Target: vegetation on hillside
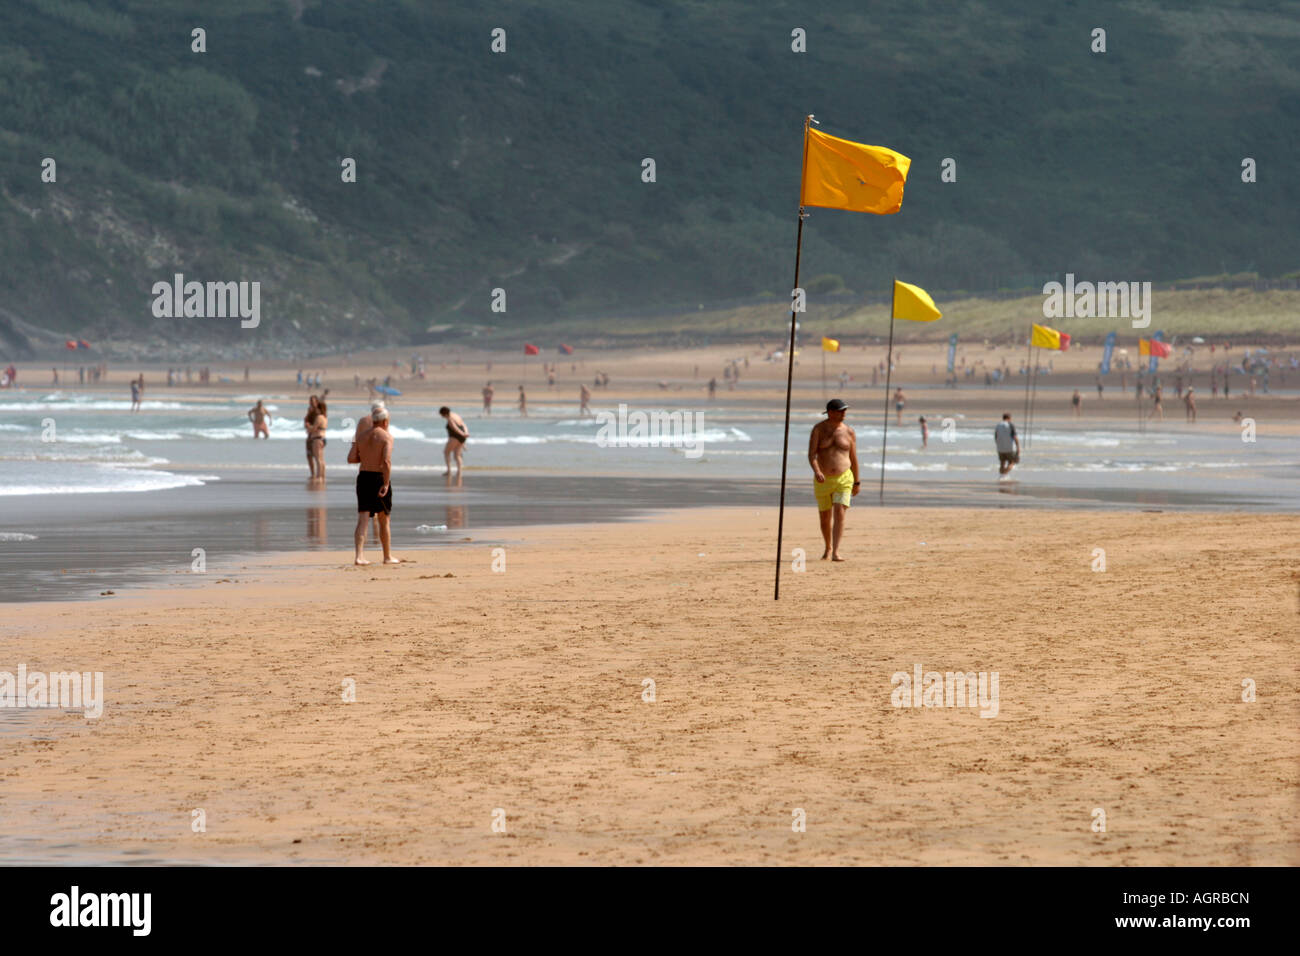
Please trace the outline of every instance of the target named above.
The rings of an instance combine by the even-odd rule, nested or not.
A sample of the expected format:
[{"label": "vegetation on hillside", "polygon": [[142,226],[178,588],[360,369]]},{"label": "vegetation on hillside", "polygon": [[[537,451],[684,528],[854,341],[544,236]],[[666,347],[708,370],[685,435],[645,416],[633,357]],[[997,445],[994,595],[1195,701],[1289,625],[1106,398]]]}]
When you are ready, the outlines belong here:
[{"label": "vegetation on hillside", "polygon": [[[555,325],[609,313],[707,306],[764,293],[784,302],[792,274],[802,115],[814,111],[830,133],[895,147],[914,158],[902,213],[888,218],[814,209],[805,227],[804,271],[824,295],[885,289],[895,273],[938,292],[1034,287],[1069,270],[1082,279],[1139,280],[1247,271],[1276,277],[1300,266],[1295,211],[1300,204],[1300,14],[1291,0],[1159,0],[1125,5],[1007,0],[998,3],[692,0],[501,0],[495,4],[333,0],[11,0],[0,7],[0,305],[29,322],[102,339],[221,339],[255,346],[400,341],[435,325]],[[148,290],[179,271],[189,279],[261,281],[263,323],[243,332],[235,322],[154,319]],[[1092,29],[1107,29],[1107,53],[1090,52]],[[1241,182],[1241,160],[1257,161],[1258,183]],[[944,157],[957,160],[957,182],[939,181]],[[793,28],[807,31],[807,53],[790,52]],[[495,287],[507,290],[507,314],[490,311]],[[57,183],[41,182],[43,158],[57,160]],[[506,30],[506,53],[491,53],[492,29]],[[356,159],[357,182],[341,181],[343,158]],[[206,53],[191,52],[193,28],[206,30]],[[656,160],[656,182],[641,181],[645,157]]]}]

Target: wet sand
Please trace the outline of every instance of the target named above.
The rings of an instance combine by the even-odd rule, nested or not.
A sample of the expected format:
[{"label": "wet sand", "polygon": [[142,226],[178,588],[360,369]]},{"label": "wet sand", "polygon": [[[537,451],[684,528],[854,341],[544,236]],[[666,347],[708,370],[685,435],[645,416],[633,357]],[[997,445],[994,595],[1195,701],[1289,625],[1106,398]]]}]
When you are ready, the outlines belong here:
[{"label": "wet sand", "polygon": [[[108,700],[103,716],[0,709],[0,861],[333,863],[1294,865],[1299,864],[1296,603],[1299,518],[1292,515],[854,508],[843,565],[820,564],[814,514],[805,505],[788,515],[782,602],[771,601],[775,509],[683,510],[634,524],[514,528],[499,573],[489,546],[410,552],[407,566],[352,569],[341,551],[270,556],[191,588],[125,592],[98,602],[6,605],[0,668],[103,670]],[[966,708],[894,708],[892,674],[924,670],[999,672],[998,716]],[[789,567],[796,546],[812,556],[802,574]],[[355,679],[356,704],[340,699],[344,679]],[[192,810],[202,808],[208,832],[191,831]],[[793,810],[806,812],[807,832],[792,832]],[[1106,549],[1106,571],[1092,571],[1096,548]],[[1243,703],[1241,682],[1250,679],[1259,697]],[[1098,808],[1106,812],[1106,832],[1092,831]],[[504,811],[505,833],[493,832],[494,811]]]}]

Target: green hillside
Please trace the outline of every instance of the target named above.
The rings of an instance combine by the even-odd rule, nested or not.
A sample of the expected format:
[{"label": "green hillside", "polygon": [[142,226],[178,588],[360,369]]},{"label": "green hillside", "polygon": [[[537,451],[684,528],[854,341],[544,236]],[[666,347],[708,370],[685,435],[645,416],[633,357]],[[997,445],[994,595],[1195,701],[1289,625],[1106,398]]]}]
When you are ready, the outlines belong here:
[{"label": "green hillside", "polygon": [[[527,327],[645,309],[695,308],[770,293],[783,301],[791,285],[802,115],[814,111],[827,132],[897,148],[914,159],[902,213],[888,218],[814,209],[805,229],[804,275],[828,289],[882,290],[894,273],[938,291],[1033,287],[1061,273],[1118,281],[1251,271],[1270,278],[1299,267],[1300,4],[1278,0],[1152,0],[1120,4],[1040,0],[780,3],[574,0],[431,3],[426,0],[221,0],[9,0],[0,7],[0,344],[14,320],[101,340],[208,341],[261,350],[404,341],[435,324]],[[179,271],[194,279],[262,283],[262,325],[250,331],[227,319],[155,319],[149,289]],[[1258,183],[1241,183],[1241,159],[1257,160]],[[1089,51],[1094,26],[1107,29],[1107,53]],[[508,312],[490,312],[492,288],[506,289]],[[807,31],[807,54],[790,52],[793,28]],[[939,181],[944,157],[957,160],[957,182]],[[43,158],[57,160],[57,183],[41,182]],[[206,29],[207,53],[191,52],[193,28]],[[356,159],[357,182],[341,181],[342,158]],[[506,53],[491,53],[491,31],[506,30]],[[641,182],[643,158],[656,160],[657,182]]]}]

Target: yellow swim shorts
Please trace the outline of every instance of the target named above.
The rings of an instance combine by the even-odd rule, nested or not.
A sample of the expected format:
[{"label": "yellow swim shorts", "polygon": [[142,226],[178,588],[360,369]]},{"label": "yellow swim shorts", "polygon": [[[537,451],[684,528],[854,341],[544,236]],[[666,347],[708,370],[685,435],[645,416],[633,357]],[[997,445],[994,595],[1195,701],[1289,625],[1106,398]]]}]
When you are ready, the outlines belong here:
[{"label": "yellow swim shorts", "polygon": [[831,510],[833,504],[841,504],[848,508],[851,504],[852,490],[854,482],[853,471],[849,469],[839,475],[832,477],[828,476],[824,482],[817,482],[814,478],[814,490],[819,512],[823,512]]}]

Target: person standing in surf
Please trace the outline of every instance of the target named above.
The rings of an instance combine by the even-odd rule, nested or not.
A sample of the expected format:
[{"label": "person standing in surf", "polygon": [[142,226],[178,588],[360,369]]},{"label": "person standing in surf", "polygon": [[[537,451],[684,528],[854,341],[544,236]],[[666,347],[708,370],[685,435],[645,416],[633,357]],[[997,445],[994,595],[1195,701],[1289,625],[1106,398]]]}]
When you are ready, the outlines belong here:
[{"label": "person standing in surf", "polygon": [[444,449],[445,476],[451,474],[451,456],[455,456],[457,478],[463,470],[463,455],[466,442],[469,436],[469,431],[462,418],[446,406],[442,406],[439,410],[440,417],[444,417],[448,439]]},{"label": "person standing in surf", "polygon": [[269,440],[269,434],[268,423],[271,417],[270,412],[266,409],[262,400],[258,400],[257,404],[247,412],[247,416],[252,424],[253,428],[253,436],[255,440],[260,436]]},{"label": "person standing in surf", "polygon": [[1020,457],[1020,447],[1019,440],[1012,422],[1010,413],[1004,413],[1003,419],[995,428],[994,438],[999,461],[999,475],[1007,475],[1018,462]]}]

